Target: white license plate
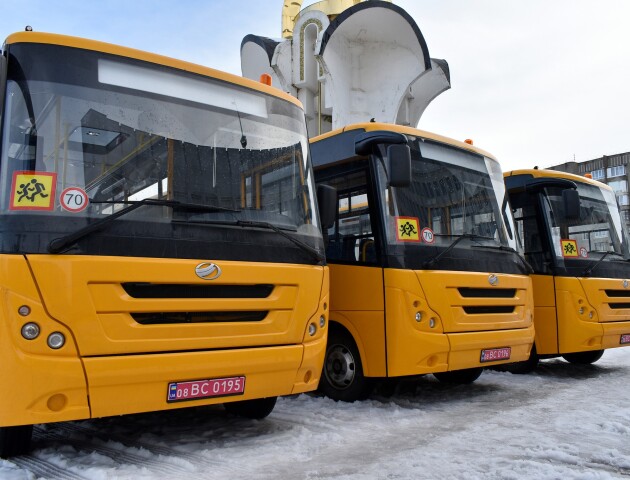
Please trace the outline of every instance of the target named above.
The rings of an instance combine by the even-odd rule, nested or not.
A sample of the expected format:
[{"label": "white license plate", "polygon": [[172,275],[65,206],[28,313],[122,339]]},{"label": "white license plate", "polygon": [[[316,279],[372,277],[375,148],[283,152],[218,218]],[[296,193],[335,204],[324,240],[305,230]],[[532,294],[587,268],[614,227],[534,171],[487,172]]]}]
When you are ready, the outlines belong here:
[{"label": "white license plate", "polygon": [[510,359],[511,353],[511,347],[500,347],[502,348],[485,349],[481,351],[480,361],[481,363],[488,362]]},{"label": "white license plate", "polygon": [[626,344],[630,343],[630,334],[622,334],[620,340],[620,344]]},{"label": "white license plate", "polygon": [[167,401],[172,402],[214,397],[238,395],[244,393],[245,385],[245,376],[239,376],[237,377],[231,377],[179,382],[172,382],[168,384],[167,395]]}]

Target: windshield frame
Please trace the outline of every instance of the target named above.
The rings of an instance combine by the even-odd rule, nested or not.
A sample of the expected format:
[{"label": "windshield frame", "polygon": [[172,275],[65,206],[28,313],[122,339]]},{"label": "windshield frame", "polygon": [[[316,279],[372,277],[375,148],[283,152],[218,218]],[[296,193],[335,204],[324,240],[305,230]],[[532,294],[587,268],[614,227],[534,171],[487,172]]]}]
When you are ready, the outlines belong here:
[{"label": "windshield frame", "polygon": [[[374,167],[381,214],[381,223],[385,226],[384,242],[387,253],[394,258],[405,259],[398,262],[420,269],[429,267],[452,270],[509,272],[522,274],[525,268],[519,256],[520,244],[516,238],[514,224],[501,169],[497,161],[484,155],[441,142],[407,135],[412,155],[413,184],[409,187],[392,187],[388,185],[386,168],[387,162],[386,149],[381,148],[373,163]],[[428,195],[420,195],[421,184],[421,179],[426,177],[416,167],[423,168],[429,165],[435,165],[435,171],[450,175],[450,179],[442,179],[440,185],[430,188],[461,192],[465,189],[460,181],[467,174],[476,190],[472,198],[477,200],[477,206],[470,201],[467,207],[462,209],[465,202],[457,203],[452,197],[449,201],[453,202],[449,208],[460,208],[461,220],[457,227],[450,220],[450,231],[440,231],[422,220],[422,216],[401,205],[401,195],[415,195],[416,209],[426,205],[418,202]],[[483,215],[485,220],[490,220],[493,226],[487,225],[488,230],[482,230],[479,224],[475,223],[477,230],[466,230],[466,226],[472,225],[466,215],[476,216]],[[416,232],[415,238],[403,240],[397,229],[401,220],[412,224],[407,228]],[[423,234],[434,238],[433,242],[427,241]],[[506,255],[513,257],[506,262]]]},{"label": "windshield frame", "polygon": [[[589,261],[599,260],[606,252],[610,253],[602,261],[609,261],[630,260],[630,255],[627,229],[620,215],[620,210],[614,192],[603,186],[599,186],[575,181],[580,198],[580,219],[565,219],[562,201],[562,189],[555,187],[550,187],[542,189],[540,196],[542,203],[543,221],[548,234],[555,262],[560,265],[566,262],[572,263],[578,262],[587,267]],[[588,220],[589,215],[591,220],[595,218],[599,219],[596,223]],[[597,234],[605,231],[609,232],[605,236]],[[564,254],[567,245],[571,251]],[[572,247],[575,242],[575,252]],[[588,228],[597,226],[600,228]]]},{"label": "windshield frame", "polygon": [[[264,126],[259,127],[260,135],[250,129],[256,120],[265,117],[261,109],[267,102],[268,110],[278,115],[277,130],[290,131],[294,139],[293,152],[299,151],[299,155],[295,155],[288,161],[293,165],[292,184],[296,193],[292,201],[299,212],[294,225],[279,223],[273,218],[259,218],[253,211],[268,207],[254,191],[264,191],[265,175],[269,185],[285,181],[271,170],[266,171],[252,167],[251,179],[246,183],[242,178],[240,189],[233,197],[240,199],[232,210],[244,212],[242,216],[234,212],[193,211],[176,217],[170,209],[151,205],[142,210],[143,215],[135,214],[122,217],[116,223],[149,222],[151,217],[159,217],[161,222],[175,226],[188,219],[197,224],[204,223],[213,224],[230,221],[236,226],[239,220],[243,221],[238,230],[251,229],[258,233],[259,228],[247,227],[245,222],[263,222],[272,224],[305,241],[318,251],[323,252],[323,244],[315,197],[315,188],[303,110],[297,105],[284,99],[234,83],[132,58],[122,57],[92,50],[84,50],[65,46],[31,43],[19,43],[6,46],[5,52],[13,69],[9,71],[7,86],[15,96],[16,89],[25,92],[48,85],[60,85],[58,78],[67,78],[65,88],[75,90],[92,88],[94,79],[86,80],[86,76],[99,75],[102,85],[108,85],[96,90],[111,91],[113,96],[142,97],[149,101],[170,104],[163,87],[140,88],[138,84],[122,86],[123,82],[135,77],[131,71],[140,69],[164,78],[167,85],[170,76],[184,79],[189,84],[188,93],[199,94],[199,88],[195,89],[195,83],[216,85],[223,97],[225,92],[235,92],[246,100],[243,107],[233,109],[232,117],[236,126],[235,136],[240,142],[234,149],[250,150],[258,144],[273,143],[273,137],[267,134],[272,126],[271,120]],[[71,233],[73,229],[81,228],[96,219],[90,208],[83,208],[72,211],[62,207],[60,193],[73,184],[57,184],[67,172],[41,163],[31,167],[39,159],[27,158],[29,153],[37,154],[38,144],[32,150],[28,141],[24,140],[25,162],[29,167],[9,170],[9,148],[14,140],[9,138],[10,111],[4,112],[4,108],[12,105],[8,97],[3,106],[0,168],[5,189],[12,193],[22,185],[23,178],[16,172],[29,173],[40,172],[44,187],[53,199],[43,209],[40,204],[32,208],[21,208],[18,201],[6,193],[2,200],[1,223],[6,226],[1,234],[12,232],[19,236],[19,224],[23,223],[22,233],[37,229],[37,236],[44,237]],[[124,198],[101,199],[101,206],[104,200],[120,201],[118,206],[110,205],[99,208],[98,219],[124,208],[125,202],[141,200],[157,193],[153,191],[142,194],[140,189]],[[36,119],[46,113],[44,109],[53,107],[45,106],[34,110],[28,106],[33,101],[25,100],[25,109],[31,125],[24,128],[24,137],[40,134],[43,130]],[[203,110],[203,103],[189,95],[177,100],[182,110],[193,108],[197,111]],[[165,186],[168,194],[172,191],[171,179],[159,177],[151,186],[158,191]],[[9,250],[12,254],[24,251],[45,251],[43,238],[37,246],[19,247]],[[86,66],[86,60],[93,62],[103,62],[109,65],[110,69],[93,72]],[[18,73],[23,76],[21,87],[12,73],[16,66],[20,67]],[[40,230],[46,222],[41,220],[52,217],[56,220],[50,222],[50,231]],[[84,192],[86,201],[92,195],[84,182],[79,188]],[[229,110],[225,104],[212,107],[224,113]],[[79,248],[75,253],[90,253],[90,248]],[[231,241],[244,242],[242,235],[238,234]],[[124,67],[127,71],[118,71],[111,65]],[[69,59],[60,65],[54,58]],[[86,71],[72,70],[80,64]],[[48,65],[42,65],[42,57],[48,58]],[[249,132],[248,145],[242,143]],[[66,144],[70,143],[71,135],[66,135]],[[81,142],[83,152],[85,156],[85,143]],[[158,132],[153,133],[159,144]],[[6,247],[0,245],[0,251],[6,251]],[[50,51],[55,51],[60,55],[51,55]],[[95,144],[93,150],[103,147]],[[164,236],[173,238],[172,233]],[[282,190],[277,190],[282,198]],[[122,229],[114,229],[114,234]],[[110,74],[102,77],[103,72]],[[121,102],[120,109],[125,108]]]}]

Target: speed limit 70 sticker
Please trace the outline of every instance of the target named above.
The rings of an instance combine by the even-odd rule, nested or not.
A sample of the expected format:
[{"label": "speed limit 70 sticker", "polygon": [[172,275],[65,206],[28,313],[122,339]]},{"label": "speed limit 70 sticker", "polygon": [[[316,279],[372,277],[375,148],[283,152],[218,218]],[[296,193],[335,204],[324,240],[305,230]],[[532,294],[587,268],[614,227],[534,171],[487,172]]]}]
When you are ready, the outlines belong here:
[{"label": "speed limit 70 sticker", "polygon": [[84,190],[78,187],[69,187],[62,191],[60,198],[60,204],[64,210],[74,213],[80,212],[86,208],[89,202],[87,194]]}]

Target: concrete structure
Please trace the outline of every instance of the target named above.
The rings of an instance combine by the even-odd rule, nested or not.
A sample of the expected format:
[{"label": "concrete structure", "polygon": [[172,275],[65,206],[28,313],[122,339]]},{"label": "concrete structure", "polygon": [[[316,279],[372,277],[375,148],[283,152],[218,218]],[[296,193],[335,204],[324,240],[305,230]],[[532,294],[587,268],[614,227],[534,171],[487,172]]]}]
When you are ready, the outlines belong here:
[{"label": "concrete structure", "polygon": [[283,13],[283,33],[285,39],[276,40],[254,35],[245,36],[241,45],[241,63],[243,76],[257,80],[264,72],[272,77],[273,85],[299,98],[304,105],[310,137],[353,123],[374,121],[416,126],[429,103],[438,95],[450,87],[450,76],[447,61],[430,59],[428,48],[420,30],[412,17],[401,8],[387,1],[329,0],[311,5],[296,14],[286,5],[299,8],[302,2],[285,2]]},{"label": "concrete structure", "polygon": [[582,162],[569,162],[547,168],[551,169],[581,175],[588,173],[592,174],[592,178],[607,184],[614,190],[619,204],[622,217],[628,227],[630,228],[630,203],[629,174],[630,152],[611,155],[605,155],[595,159]]}]

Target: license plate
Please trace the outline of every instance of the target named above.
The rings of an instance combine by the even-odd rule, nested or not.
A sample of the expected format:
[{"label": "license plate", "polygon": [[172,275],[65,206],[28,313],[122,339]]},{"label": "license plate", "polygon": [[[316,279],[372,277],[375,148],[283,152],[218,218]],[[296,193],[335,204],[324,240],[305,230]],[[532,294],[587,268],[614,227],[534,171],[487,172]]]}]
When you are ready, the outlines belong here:
[{"label": "license plate", "polygon": [[510,359],[511,354],[511,347],[503,347],[499,348],[487,349],[481,351],[480,363]]},{"label": "license plate", "polygon": [[244,393],[245,385],[245,376],[240,376],[236,377],[231,377],[179,382],[172,382],[168,384],[167,397],[167,402],[172,402],[190,400],[213,397],[238,395]]},{"label": "license plate", "polygon": [[620,344],[626,344],[630,343],[630,334],[622,334],[620,340]]}]

